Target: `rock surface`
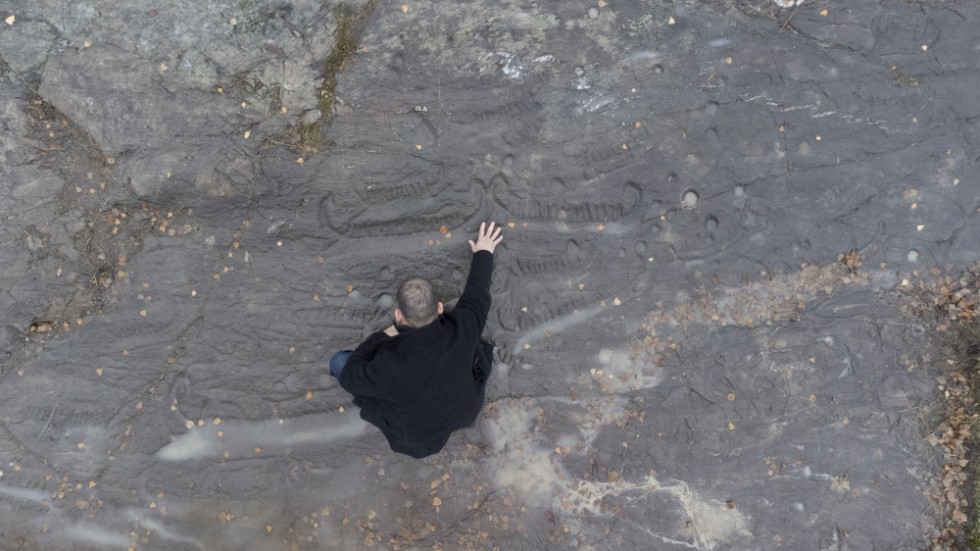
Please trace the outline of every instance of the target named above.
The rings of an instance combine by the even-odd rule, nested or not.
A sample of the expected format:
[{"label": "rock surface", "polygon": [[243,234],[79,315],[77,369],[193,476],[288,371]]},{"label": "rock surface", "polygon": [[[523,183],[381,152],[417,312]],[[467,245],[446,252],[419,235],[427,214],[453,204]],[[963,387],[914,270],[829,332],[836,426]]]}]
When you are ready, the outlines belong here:
[{"label": "rock surface", "polygon": [[[967,1],[886,3],[700,2],[499,3],[180,0],[176,2],[9,0],[0,14],[0,249],[0,538],[5,549],[806,549],[914,549],[925,545],[935,523],[922,492],[933,483],[937,450],[922,441],[937,395],[933,373],[922,367],[923,328],[898,312],[904,289],[943,265],[964,266],[980,257],[978,173],[980,60],[974,45],[980,7]],[[499,346],[484,417],[436,456],[420,462],[392,454],[325,370],[328,356],[389,322],[394,288],[410,273],[432,278],[445,301],[461,292],[474,230],[487,218],[507,225],[499,252],[488,336]]]}]

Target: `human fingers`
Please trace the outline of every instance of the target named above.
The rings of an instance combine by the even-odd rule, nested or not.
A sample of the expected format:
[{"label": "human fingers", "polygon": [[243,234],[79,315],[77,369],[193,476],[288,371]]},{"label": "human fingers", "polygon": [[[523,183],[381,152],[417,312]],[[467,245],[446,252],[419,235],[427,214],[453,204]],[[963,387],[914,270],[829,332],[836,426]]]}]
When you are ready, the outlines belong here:
[{"label": "human fingers", "polygon": [[480,228],[478,232],[478,238],[484,235],[486,222],[481,222]]},{"label": "human fingers", "polygon": [[490,221],[487,230],[486,235],[490,236],[493,232],[495,227],[495,222],[491,221]]},{"label": "human fingers", "polygon": [[472,240],[469,240],[468,242],[471,248],[471,251],[476,253],[477,247],[476,243]]}]

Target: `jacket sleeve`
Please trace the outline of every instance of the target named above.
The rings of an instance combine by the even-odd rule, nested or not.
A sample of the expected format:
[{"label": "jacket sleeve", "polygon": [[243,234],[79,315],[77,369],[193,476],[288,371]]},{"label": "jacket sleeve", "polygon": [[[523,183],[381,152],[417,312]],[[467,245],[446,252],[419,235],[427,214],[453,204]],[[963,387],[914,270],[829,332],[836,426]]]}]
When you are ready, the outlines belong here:
[{"label": "jacket sleeve", "polygon": [[376,357],[381,347],[390,337],[381,331],[372,334],[355,349],[339,377],[339,382],[343,388],[355,396],[367,396],[384,399],[390,399],[389,381],[379,373],[380,366]]},{"label": "jacket sleeve", "polygon": [[485,251],[477,251],[472,258],[470,270],[464,290],[454,309],[457,317],[466,317],[474,321],[478,328],[478,332],[482,333],[488,316],[491,304],[490,286],[494,264],[493,252]]}]

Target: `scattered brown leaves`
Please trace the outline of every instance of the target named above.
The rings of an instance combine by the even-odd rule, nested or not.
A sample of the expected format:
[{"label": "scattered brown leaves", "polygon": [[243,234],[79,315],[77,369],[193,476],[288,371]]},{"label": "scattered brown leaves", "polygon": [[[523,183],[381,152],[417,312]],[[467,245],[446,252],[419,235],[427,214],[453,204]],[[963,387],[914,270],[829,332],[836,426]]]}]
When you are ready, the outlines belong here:
[{"label": "scattered brown leaves", "polygon": [[[958,549],[957,542],[962,527],[968,520],[968,501],[963,489],[969,477],[965,469],[969,463],[967,444],[971,437],[972,421],[967,409],[963,407],[956,407],[934,432],[925,437],[927,444],[942,447],[944,463],[938,474],[937,484],[923,492],[939,511],[941,524],[938,534],[930,539],[930,551],[950,551]],[[967,377],[957,369],[944,378],[944,395],[949,405],[969,399],[971,392]]]},{"label": "scattered brown leaves", "polygon": [[932,294],[931,306],[945,318],[954,322],[967,322],[977,317],[978,296],[980,292],[980,263],[972,267],[961,276],[957,278],[947,275],[939,279]]},{"label": "scattered brown leaves", "polygon": [[[945,417],[935,430],[923,438],[927,443],[942,450],[942,463],[930,488],[924,491],[937,513],[937,527],[929,537],[929,551],[958,551],[965,535],[975,538],[970,527],[970,502],[977,498],[965,490],[976,471],[968,468],[974,445],[972,437],[978,414],[977,397],[980,392],[980,376],[977,372],[978,362],[977,351],[980,347],[980,328],[977,324],[977,296],[980,292],[980,262],[966,269],[930,269],[931,279],[920,279],[911,291],[902,291],[907,296],[901,309],[932,330],[939,342],[940,356],[947,359],[939,364],[947,370],[938,380],[941,397],[940,407],[945,406]],[[932,353],[922,355],[921,363],[928,363]],[[919,277],[914,271],[911,277]]]},{"label": "scattered brown leaves", "polygon": [[851,274],[856,274],[861,265],[863,259],[856,250],[852,249],[847,255],[841,255],[840,258],[841,263],[848,269]]}]

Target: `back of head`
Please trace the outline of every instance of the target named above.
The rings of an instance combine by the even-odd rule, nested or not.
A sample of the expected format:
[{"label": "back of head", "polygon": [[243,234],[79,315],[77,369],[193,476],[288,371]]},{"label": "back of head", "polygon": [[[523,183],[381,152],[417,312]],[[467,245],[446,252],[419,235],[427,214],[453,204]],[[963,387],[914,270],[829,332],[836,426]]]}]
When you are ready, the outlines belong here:
[{"label": "back of head", "polygon": [[437,302],[431,283],[424,278],[414,277],[405,281],[398,290],[396,299],[397,305],[407,325],[411,327],[421,327],[432,322],[437,316]]}]

